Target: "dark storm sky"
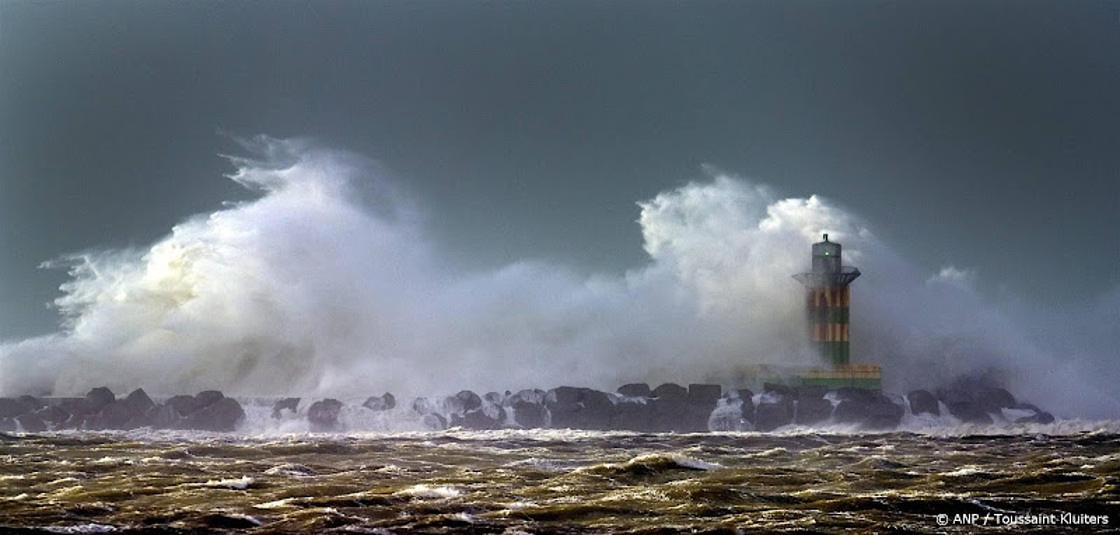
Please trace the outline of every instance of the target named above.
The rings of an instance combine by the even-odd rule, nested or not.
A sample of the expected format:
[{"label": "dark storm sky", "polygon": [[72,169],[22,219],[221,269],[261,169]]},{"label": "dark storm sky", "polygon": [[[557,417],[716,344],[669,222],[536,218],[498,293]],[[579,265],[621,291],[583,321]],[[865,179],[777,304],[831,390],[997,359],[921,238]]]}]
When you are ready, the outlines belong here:
[{"label": "dark storm sky", "polygon": [[175,221],[248,195],[220,175],[229,169],[215,154],[236,150],[219,132],[311,137],[379,159],[429,209],[431,230],[457,261],[480,267],[528,257],[561,261],[584,271],[619,271],[643,262],[635,202],[700,175],[704,162],[764,182],[786,195],[823,194],[867,217],[877,231],[931,273],[947,263],[977,270],[981,289],[994,299],[1020,294],[1045,306],[1070,306],[1120,283],[1120,3],[1083,1],[1027,2],[418,2],[0,2],[0,338],[49,332],[57,319],[43,304],[54,298],[64,274],[36,269],[42,261],[81,249],[145,244],[168,232]]}]

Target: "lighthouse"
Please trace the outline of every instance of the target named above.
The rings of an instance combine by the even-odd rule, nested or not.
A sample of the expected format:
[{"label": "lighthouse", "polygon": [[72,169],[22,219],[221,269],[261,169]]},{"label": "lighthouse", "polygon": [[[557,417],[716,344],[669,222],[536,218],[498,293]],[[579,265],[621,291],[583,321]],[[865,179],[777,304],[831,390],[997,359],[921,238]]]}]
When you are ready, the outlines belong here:
[{"label": "lighthouse", "polygon": [[824,362],[836,369],[848,366],[850,358],[850,332],[849,328],[850,284],[862,274],[857,268],[842,265],[842,245],[829,240],[828,234],[823,234],[823,241],[812,244],[812,271],[793,276],[807,288],[806,307],[808,319],[809,339]]},{"label": "lighthouse", "polygon": [[851,333],[849,327],[851,298],[850,285],[862,274],[858,268],[843,265],[841,244],[830,240],[828,234],[823,234],[823,240],[811,245],[811,270],[793,275],[804,287],[807,336],[816,356],[813,363],[779,367],[762,365],[744,368],[745,384],[776,383],[797,386],[821,387],[826,389],[851,388],[880,391],[883,379],[882,368],[876,363],[853,361],[850,348]]}]

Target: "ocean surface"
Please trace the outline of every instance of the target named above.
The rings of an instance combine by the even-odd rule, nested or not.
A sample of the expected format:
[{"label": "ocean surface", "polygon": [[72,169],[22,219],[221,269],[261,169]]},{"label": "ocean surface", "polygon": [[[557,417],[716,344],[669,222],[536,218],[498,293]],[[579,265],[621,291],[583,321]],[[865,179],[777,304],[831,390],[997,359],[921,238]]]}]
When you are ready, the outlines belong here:
[{"label": "ocean surface", "polygon": [[1117,532],[1120,515],[1120,424],[1060,421],[1050,425],[977,427],[908,421],[909,430],[869,435],[848,430],[787,429],[776,433],[649,434],[555,430],[460,431],[374,431],[316,434],[280,425],[231,434],[140,430],[128,432],[68,432],[0,435],[0,527],[4,531],[75,533],[119,532],[398,533],[679,533],[901,531],[970,533],[980,531]]}]

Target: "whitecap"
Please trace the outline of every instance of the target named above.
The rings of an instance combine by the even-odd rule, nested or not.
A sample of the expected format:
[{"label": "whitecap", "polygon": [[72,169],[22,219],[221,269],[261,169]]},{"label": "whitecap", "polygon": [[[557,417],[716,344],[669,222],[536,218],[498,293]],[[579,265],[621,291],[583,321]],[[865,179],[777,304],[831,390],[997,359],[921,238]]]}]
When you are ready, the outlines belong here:
[{"label": "whitecap", "polygon": [[452,515],[451,514],[451,518],[465,522],[474,524],[476,521],[475,517],[467,513],[463,512],[459,512]]},{"label": "whitecap", "polygon": [[264,473],[268,475],[282,475],[294,477],[306,477],[315,475],[314,470],[304,465],[293,463],[287,463],[275,466],[274,466],[264,471]]},{"label": "whitecap", "polygon": [[685,456],[673,455],[672,458],[679,466],[692,469],[708,471],[723,468],[719,464],[703,461]]},{"label": "whitecap", "polygon": [[202,486],[217,488],[225,488],[239,490],[243,490],[247,489],[255,483],[254,479],[248,476],[242,476],[244,477],[233,479],[209,480]]},{"label": "whitecap", "polygon": [[294,507],[292,503],[296,498],[285,498],[283,499],[275,500],[254,505],[253,507],[257,509],[278,509],[290,507]]},{"label": "whitecap", "polygon": [[529,501],[517,501],[513,502],[510,502],[499,504],[506,509],[511,511],[523,509],[532,507],[536,507],[539,505],[537,503]]},{"label": "whitecap", "polygon": [[945,476],[961,477],[971,475],[982,473],[986,473],[986,470],[976,465],[963,465],[955,470],[947,472],[943,472],[942,475]]},{"label": "whitecap", "polygon": [[91,523],[68,526],[46,527],[45,531],[52,533],[76,534],[95,533],[108,533],[117,531],[116,527],[111,525]]},{"label": "whitecap", "polygon": [[375,469],[372,471],[379,473],[387,473],[391,474],[407,472],[407,469],[393,464],[389,464],[382,466]]},{"label": "whitecap", "polygon": [[753,453],[747,454],[746,457],[762,458],[776,456],[788,453],[787,449],[783,447],[775,447],[772,448]]},{"label": "whitecap", "polygon": [[460,496],[462,492],[454,487],[448,486],[432,486],[424,484],[418,484],[394,493],[395,496],[407,496],[421,498],[435,499],[452,498]]},{"label": "whitecap", "polygon": [[239,513],[222,513],[223,516],[230,518],[242,520],[246,521],[256,526],[260,526],[264,523],[257,518],[250,515],[243,514]]},{"label": "whitecap", "polygon": [[564,468],[556,462],[550,459],[534,457],[523,459],[511,462],[506,465],[508,467],[529,467],[548,472],[560,472],[564,471]]}]

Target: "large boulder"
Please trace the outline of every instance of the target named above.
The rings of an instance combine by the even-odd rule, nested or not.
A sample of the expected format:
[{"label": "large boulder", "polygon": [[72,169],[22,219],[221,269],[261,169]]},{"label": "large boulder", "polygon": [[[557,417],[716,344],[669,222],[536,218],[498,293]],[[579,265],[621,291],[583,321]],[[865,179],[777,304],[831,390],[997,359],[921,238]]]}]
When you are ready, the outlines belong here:
[{"label": "large boulder", "polygon": [[187,395],[176,395],[166,401],[164,405],[172,409],[177,416],[186,416],[192,413],[202,406],[193,396]]},{"label": "large boulder", "polygon": [[134,405],[122,399],[109,403],[97,413],[88,417],[85,422],[85,428],[99,430],[127,430],[150,425],[148,413],[140,411]]},{"label": "large boulder", "polygon": [[623,398],[616,404],[611,423],[611,429],[644,432],[654,432],[654,401],[643,398]]},{"label": "large boulder", "polygon": [[970,388],[969,384],[959,382],[949,387],[938,389],[937,394],[938,399],[942,402],[953,416],[966,423],[985,424],[992,424],[993,420],[986,407],[977,401],[974,389]]},{"label": "large boulder", "polygon": [[87,414],[96,413],[107,405],[115,400],[115,396],[109,388],[105,387],[97,387],[88,392],[85,398],[88,403],[88,409]]},{"label": "large boulder", "polygon": [[[652,431],[661,432],[691,432],[707,429],[707,421],[711,408],[701,417],[703,409],[700,405],[690,403],[689,390],[682,386],[672,383],[666,383],[659,386],[652,391]],[[697,396],[707,396],[703,388],[697,392]]]},{"label": "large boulder", "polygon": [[209,390],[200,392],[194,396],[194,397],[197,404],[196,411],[209,406],[225,398],[224,394],[222,392],[214,390]]},{"label": "large boulder", "polygon": [[740,409],[743,419],[753,424],[755,417],[754,393],[748,389],[739,389],[734,391],[735,394],[741,402]]},{"label": "large boulder", "polygon": [[[84,421],[80,424],[82,428],[100,430],[128,430],[153,425],[153,418],[157,409],[155,404],[142,389],[137,389],[124,398],[107,403],[99,410],[94,413],[86,415]],[[91,402],[90,406],[96,405],[97,402]]]},{"label": "large boulder", "polygon": [[280,399],[273,404],[271,416],[275,419],[280,419],[284,417],[284,411],[288,411],[293,415],[298,414],[298,408],[301,398],[297,397],[289,397]]},{"label": "large boulder", "polygon": [[776,394],[772,391],[764,394],[755,408],[754,417],[754,428],[758,431],[767,432],[792,423],[794,415],[794,407],[792,399],[784,395]]},{"label": "large boulder", "polygon": [[904,408],[880,393],[872,391],[866,391],[865,393],[849,396],[838,403],[833,412],[834,421],[847,424],[858,424],[861,428],[870,429],[892,429],[898,426],[904,413]]},{"label": "large boulder", "polygon": [[437,413],[427,413],[422,416],[421,421],[422,423],[427,429],[437,431],[447,429],[447,421],[443,416]]},{"label": "large boulder", "polygon": [[969,402],[958,402],[956,403],[946,403],[948,409],[951,414],[963,422],[988,425],[994,423],[991,415],[981,406],[977,404]]},{"label": "large boulder", "polygon": [[705,384],[690,384],[688,388],[688,402],[683,415],[683,419],[674,427],[681,432],[706,432],[710,430],[709,425],[712,414],[722,394],[721,385]]},{"label": "large boulder", "polygon": [[792,392],[787,389],[773,388],[766,384],[767,388],[755,406],[755,431],[772,431],[782,426],[793,423],[793,401]]},{"label": "large boulder", "polygon": [[716,384],[690,384],[688,387],[688,395],[689,403],[696,405],[714,407],[717,401],[722,396],[722,389],[720,385]]},{"label": "large boulder", "polygon": [[799,397],[795,404],[795,408],[794,423],[801,425],[811,425],[828,420],[832,416],[833,407],[831,402],[820,397]]},{"label": "large boulder", "polygon": [[651,390],[648,384],[644,383],[630,383],[622,386],[617,389],[617,393],[623,396],[630,397],[651,397]]},{"label": "large boulder", "polygon": [[513,402],[520,401],[543,405],[548,393],[539,389],[523,389],[508,397],[507,400],[512,404]]},{"label": "large boulder", "polygon": [[542,405],[521,401],[513,402],[512,408],[514,412],[514,419],[522,428],[544,428],[548,423],[548,416],[546,408]]},{"label": "large boulder", "polygon": [[869,404],[868,411],[868,416],[863,425],[866,429],[874,429],[878,430],[887,429],[893,429],[898,427],[904,414],[905,410],[901,405],[895,403],[885,396],[879,395]]},{"label": "large boulder", "polygon": [[698,411],[695,406],[689,404],[686,397],[679,397],[675,396],[663,396],[655,398],[650,402],[652,413],[652,432],[694,432],[698,426],[695,421]]},{"label": "large boulder", "polygon": [[128,394],[124,401],[130,408],[138,414],[148,414],[157,406],[141,387]]},{"label": "large boulder", "polygon": [[0,398],[0,418],[13,418],[20,415],[32,412],[34,409],[23,401],[15,398]]},{"label": "large boulder", "polygon": [[468,411],[461,416],[457,414],[451,414],[451,425],[454,427],[461,427],[466,429],[479,430],[493,430],[502,428],[505,417],[505,412],[503,408],[495,404],[486,401],[481,407],[474,409]]},{"label": "large boulder", "polygon": [[68,413],[74,416],[82,416],[90,413],[91,411],[90,403],[84,398],[62,398],[53,405],[60,407]]},{"label": "large boulder", "polygon": [[544,404],[545,392],[540,390],[522,390],[508,398],[509,405],[513,412],[513,420],[523,428],[544,428],[548,422],[548,414]]},{"label": "large boulder", "polygon": [[610,429],[614,408],[614,404],[609,395],[603,392],[587,388],[581,388],[562,386],[549,391],[545,397],[545,404],[550,414],[552,428],[563,428],[605,430]]},{"label": "large boulder", "polygon": [[549,390],[546,395],[546,403],[552,406],[577,406],[582,398],[584,388],[565,386],[561,386]]},{"label": "large boulder", "polygon": [[926,390],[913,390],[907,394],[907,399],[910,409],[911,414],[915,415],[924,414],[931,414],[935,416],[940,416],[940,408],[937,398],[933,394]]},{"label": "large boulder", "polygon": [[582,423],[579,419],[579,413],[582,408],[579,391],[574,387],[561,386],[548,391],[545,400],[545,405],[549,415],[549,425],[553,428],[580,428]]},{"label": "large boulder", "polygon": [[171,403],[166,403],[157,407],[152,412],[150,421],[153,428],[158,429],[177,429],[181,428],[184,417]]},{"label": "large boulder", "polygon": [[420,415],[430,414],[436,412],[436,403],[425,397],[416,397],[410,405],[413,412]]},{"label": "large boulder", "polygon": [[1019,417],[1014,420],[1015,423],[1029,423],[1048,424],[1054,422],[1054,415],[1040,409],[1036,406],[1028,403],[1017,403],[1012,409],[1019,411],[1030,411],[1034,414]]},{"label": "large boulder", "polygon": [[30,408],[32,412],[37,411],[48,405],[47,403],[40,399],[30,395],[22,395],[17,399],[26,406]]},{"label": "large boulder", "polygon": [[89,409],[90,403],[84,398],[65,398],[52,405],[59,408],[68,415],[67,419],[54,429],[80,429],[84,424],[86,419],[90,416]]},{"label": "large boulder", "polygon": [[40,433],[49,430],[46,424],[36,413],[26,413],[16,417],[15,419],[23,429],[24,432],[33,433]]},{"label": "large boulder", "polygon": [[852,399],[843,399],[835,407],[833,417],[835,422],[843,424],[860,424],[866,419],[868,410],[866,402]]},{"label": "large boulder", "polygon": [[958,379],[950,384],[937,390],[937,397],[948,409],[951,414],[964,422],[973,423],[990,424],[993,420],[990,414],[1002,414],[1002,409],[1015,407],[1017,403],[1014,397],[1006,390],[995,383],[988,377],[968,377]]},{"label": "large boulder", "polygon": [[586,389],[582,399],[583,408],[581,414],[585,422],[585,426],[589,429],[606,430],[610,430],[615,405],[609,394],[601,391],[590,389]]},{"label": "large boulder", "polygon": [[41,419],[52,429],[60,428],[70,417],[69,413],[57,405],[49,405],[35,412],[35,414]]},{"label": "large boulder", "polygon": [[685,423],[689,416],[690,409],[685,398],[662,397],[653,399],[650,403],[651,411],[651,432],[684,432],[687,427]]},{"label": "large boulder", "polygon": [[1015,399],[1006,389],[992,386],[984,386],[976,389],[974,396],[976,402],[988,413],[998,413],[1004,408],[1012,408],[1018,403]]},{"label": "large boulder", "polygon": [[59,406],[71,415],[62,427],[102,430],[112,430],[129,429],[149,425],[148,416],[153,410],[155,405],[142,390],[135,391],[127,397],[118,400],[111,390],[105,387],[97,387],[88,392],[84,399],[73,399],[63,400]]},{"label": "large boulder", "polygon": [[390,410],[396,407],[396,398],[390,393],[387,392],[380,396],[372,396],[366,399],[362,406],[366,408],[375,411],[383,411]]},{"label": "large boulder", "polygon": [[[212,431],[234,431],[245,418],[245,413],[239,402],[226,396],[220,391],[210,390],[201,392],[194,396],[186,395],[177,395],[170,398],[163,404],[150,409],[147,414],[147,420],[152,427],[160,429],[186,429]],[[136,396],[133,403],[143,405],[143,398],[147,398],[146,393],[142,397],[135,392]]]},{"label": "large boulder", "polygon": [[236,430],[237,426],[245,419],[245,413],[240,404],[233,398],[223,397],[193,412],[182,420],[182,425],[187,428],[198,430],[227,432]]},{"label": "large boulder", "polygon": [[674,383],[665,383],[660,385],[651,392],[651,397],[661,399],[686,400],[688,395],[688,391],[686,388]]},{"label": "large boulder", "polygon": [[454,396],[448,399],[449,412],[463,414],[469,411],[482,407],[482,398],[472,391],[468,390],[464,390],[459,392]]},{"label": "large boulder", "polygon": [[339,400],[329,398],[314,402],[308,409],[307,415],[312,431],[333,431],[338,429],[339,424],[338,419],[343,405]]}]

